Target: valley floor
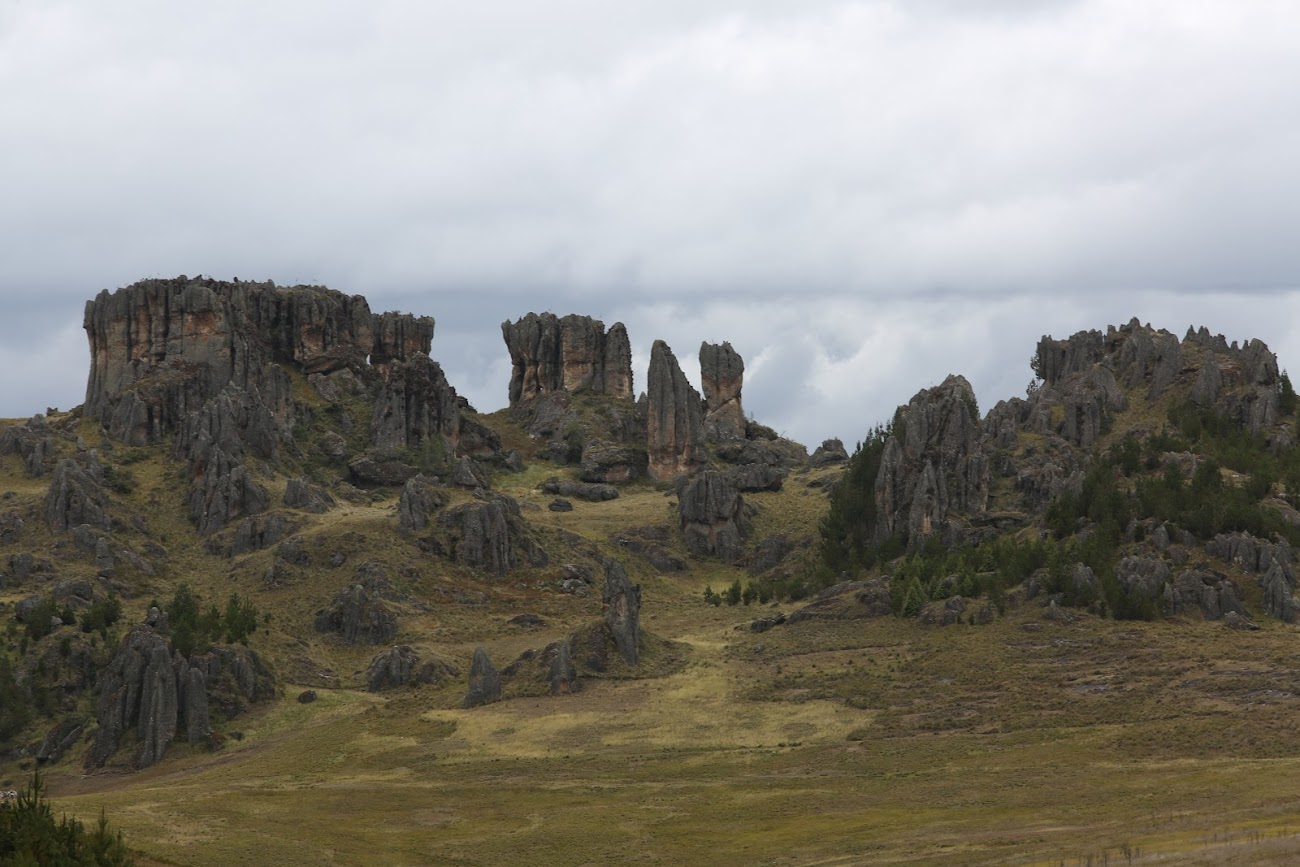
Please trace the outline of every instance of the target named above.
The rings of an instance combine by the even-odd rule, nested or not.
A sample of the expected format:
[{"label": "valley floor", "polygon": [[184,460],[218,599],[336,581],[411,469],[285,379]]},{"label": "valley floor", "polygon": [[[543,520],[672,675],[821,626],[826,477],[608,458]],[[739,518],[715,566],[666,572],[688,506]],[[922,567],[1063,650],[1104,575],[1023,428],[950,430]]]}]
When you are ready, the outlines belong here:
[{"label": "valley floor", "polygon": [[1300,859],[1300,734],[1293,723],[1300,694],[1294,629],[1279,625],[1243,636],[1212,623],[1047,623],[1029,606],[985,627],[928,628],[894,618],[829,624],[798,623],[757,636],[744,629],[753,610],[681,604],[649,626],[692,645],[688,668],[664,679],[587,682],[578,696],[522,698],[472,710],[455,709],[451,693],[416,690],[385,698],[348,690],[324,691],[314,704],[299,705],[291,693],[246,725],[250,736],[216,754],[175,749],[165,764],[131,776],[79,776],[70,766],[51,770],[51,790],[59,807],[90,818],[103,806],[132,843],[158,863],[203,865],[274,864],[1129,864],[1284,864]]}]

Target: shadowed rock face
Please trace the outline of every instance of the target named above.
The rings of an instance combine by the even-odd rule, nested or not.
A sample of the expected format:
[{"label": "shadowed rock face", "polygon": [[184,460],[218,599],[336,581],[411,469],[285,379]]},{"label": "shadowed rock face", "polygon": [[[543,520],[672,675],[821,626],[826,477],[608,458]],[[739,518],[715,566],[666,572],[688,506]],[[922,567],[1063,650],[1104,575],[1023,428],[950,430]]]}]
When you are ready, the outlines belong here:
[{"label": "shadowed rock face", "polygon": [[465,503],[442,514],[439,519],[439,526],[451,532],[452,558],[465,566],[484,570],[499,576],[524,563],[537,566],[547,564],[547,554],[535,540],[514,499],[501,495],[496,495],[484,502]]},{"label": "shadowed rock face", "polygon": [[649,369],[646,412],[648,471],[651,477],[661,480],[671,479],[679,473],[694,473],[704,462],[704,436],[702,403],[699,395],[686,379],[672,351],[664,341],[656,341],[653,345]]},{"label": "shadowed rock face", "polygon": [[365,677],[368,691],[375,692],[415,684],[431,684],[460,674],[455,666],[445,663],[430,661],[421,664],[421,656],[409,645],[401,645],[382,652],[375,656],[368,668]]},{"label": "shadowed rock face", "polygon": [[894,434],[885,445],[875,491],[879,518],[876,530],[878,540],[904,534],[915,545],[937,533],[947,537],[949,515],[956,513],[972,514],[986,510],[989,493],[989,462],[981,448],[981,433],[973,391],[964,377],[950,376],[939,386],[921,391],[898,412]]},{"label": "shadowed rock face", "polygon": [[639,626],[640,586],[632,584],[625,570],[619,562],[611,560],[605,565],[605,582],[602,597],[605,623],[627,665],[635,666],[639,660],[639,645],[640,637]]},{"label": "shadowed rock face", "polygon": [[700,348],[699,359],[701,371],[701,381],[706,407],[704,422],[706,434],[711,441],[720,441],[744,439],[746,432],[746,421],[741,401],[744,367],[742,358],[729,343],[715,344],[704,342]]},{"label": "shadowed rock face", "polygon": [[398,620],[396,615],[382,599],[379,590],[366,582],[362,582],[340,591],[327,608],[318,611],[314,624],[316,631],[337,633],[346,644],[384,644],[390,642],[398,632]]},{"label": "shadowed rock face", "polygon": [[502,332],[514,366],[508,394],[511,407],[538,396],[560,391],[602,394],[625,399],[632,398],[631,349],[623,323],[616,323],[606,332],[603,322],[585,316],[569,315],[560,318],[550,313],[530,313],[514,323],[502,322]]}]

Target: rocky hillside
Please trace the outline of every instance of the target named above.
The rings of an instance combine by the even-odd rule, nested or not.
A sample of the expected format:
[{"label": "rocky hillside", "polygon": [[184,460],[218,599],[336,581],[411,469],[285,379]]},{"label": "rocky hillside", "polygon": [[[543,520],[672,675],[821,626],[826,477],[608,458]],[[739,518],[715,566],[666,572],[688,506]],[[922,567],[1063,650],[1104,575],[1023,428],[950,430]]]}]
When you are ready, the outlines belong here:
[{"label": "rocky hillside", "polygon": [[[1138,322],[1038,343],[1026,397],[1000,401],[983,415],[970,383],[958,374],[919,392],[849,451],[835,438],[809,452],[751,419],[743,409],[744,359],[728,342],[699,346],[701,395],[666,341],[655,340],[643,389],[634,388],[628,331],[584,316],[530,313],[501,327],[512,368],[506,409],[482,415],[459,396],[437,362],[432,318],[372,311],[364,299],[323,288],[181,278],[144,281],[89,301],[84,321],[92,356],[84,405],[0,426],[0,778],[40,765],[69,789],[174,772],[211,773],[228,761],[243,774],[276,776],[280,790],[357,773],[371,793],[449,750],[473,779],[470,762],[564,755],[545,771],[590,788],[585,769],[610,757],[620,781],[652,751],[797,749],[808,735],[831,774],[850,761],[842,745],[961,732],[985,737],[1050,725],[1142,724],[1159,704],[1158,719],[1223,728],[1223,714],[1294,693],[1283,650],[1299,612],[1293,547],[1300,544],[1300,447],[1295,446],[1296,396],[1273,354],[1258,340],[1239,346],[1200,328],[1178,337]],[[1272,706],[1238,719],[1242,755],[1291,750]],[[132,828],[175,861],[174,832],[140,821]],[[231,853],[212,840],[190,853],[205,863],[228,863]],[[349,844],[320,825],[320,859]],[[832,802],[864,789],[862,779],[825,790]],[[125,805],[159,797],[115,782]],[[255,845],[276,847],[284,823]],[[791,770],[779,753],[771,780]],[[597,844],[589,861],[616,858]],[[1069,640],[1035,637],[1049,627]]]},{"label": "rocky hillside", "polygon": [[[643,676],[680,667],[684,649],[639,627],[641,593],[628,573],[688,573],[687,556],[748,563],[755,506],[745,495],[779,490],[788,472],[808,462],[804,448],[746,420],[740,404],[744,364],[729,344],[701,346],[707,400],[688,383],[667,343],[657,342],[646,391],[634,400],[628,333],[587,317],[531,313],[501,330],[513,364],[508,409],[486,419],[458,395],[430,354],[435,322],[428,317],[372,312],[364,299],[323,288],[181,278],[141,282],[87,302],[84,324],[92,353],[85,404],[73,411],[8,423],[0,433],[0,461],[7,481],[0,552],[0,589],[11,619],[0,685],[17,699],[0,722],[7,756],[55,763],[68,754],[91,769],[121,763],[138,769],[162,760],[174,742],[219,749],[238,717],[288,689],[352,686],[380,691],[415,684],[458,685],[468,706],[515,694],[575,692],[584,674]],[[494,635],[486,615],[509,589],[554,588],[568,633],[510,662],[465,645],[467,635]],[[579,502],[615,515],[623,492],[656,486],[680,499],[680,517],[645,525],[618,521],[595,539],[556,523]],[[787,554],[758,546],[769,570]],[[543,617],[525,612],[517,628],[546,624]]]}]

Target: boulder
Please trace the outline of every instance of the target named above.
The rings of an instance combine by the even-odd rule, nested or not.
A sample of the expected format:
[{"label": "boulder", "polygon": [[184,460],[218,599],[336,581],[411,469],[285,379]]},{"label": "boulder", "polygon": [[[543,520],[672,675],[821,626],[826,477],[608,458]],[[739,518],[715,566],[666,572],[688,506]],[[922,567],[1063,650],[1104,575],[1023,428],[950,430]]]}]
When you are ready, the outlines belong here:
[{"label": "boulder", "polygon": [[682,473],[694,474],[705,461],[702,403],[699,395],[687,380],[670,348],[662,341],[655,341],[652,348],[648,377],[646,413],[648,472],[653,479],[668,480]]},{"label": "boulder", "polygon": [[540,485],[541,491],[546,494],[570,497],[592,502],[602,502],[619,498],[619,490],[612,485],[596,483],[578,482],[551,477]]},{"label": "boulder", "polygon": [[363,456],[352,461],[348,468],[351,476],[357,485],[394,487],[405,484],[408,480],[420,474],[418,468],[395,460],[379,461],[367,456]]},{"label": "boulder", "polygon": [[727,484],[742,492],[775,492],[781,490],[787,474],[786,470],[777,467],[761,464],[750,464],[730,468],[722,472]]},{"label": "boulder", "polygon": [[487,471],[474,460],[467,456],[462,456],[457,461],[452,473],[451,479],[452,483],[458,486],[468,488],[479,488],[486,489],[490,487],[490,477]]},{"label": "boulder", "polygon": [[744,555],[743,540],[748,531],[743,498],[717,471],[706,471],[697,478],[682,485],[678,494],[681,531],[688,550],[699,556],[717,556],[723,563],[734,563]]},{"label": "boulder", "polygon": [[646,475],[648,463],[647,453],[644,448],[625,446],[600,445],[593,447],[583,449],[579,471],[579,479],[584,482],[597,483],[623,483],[638,480]]},{"label": "boulder", "polygon": [[472,708],[500,700],[502,691],[501,675],[493,665],[485,648],[480,646],[475,649],[469,673],[469,685],[463,704],[464,708]]},{"label": "boulder", "polygon": [[549,511],[562,513],[573,511],[573,505],[569,500],[561,498],[556,498],[548,504]]},{"label": "boulder", "polygon": [[321,487],[311,484],[302,478],[295,478],[288,481],[283,499],[284,505],[289,507],[296,508],[315,514],[323,514],[336,506],[334,498]]},{"label": "boulder", "polygon": [[848,461],[849,455],[841,440],[836,438],[824,440],[822,444],[815,450],[809,460],[809,467],[818,468]]}]

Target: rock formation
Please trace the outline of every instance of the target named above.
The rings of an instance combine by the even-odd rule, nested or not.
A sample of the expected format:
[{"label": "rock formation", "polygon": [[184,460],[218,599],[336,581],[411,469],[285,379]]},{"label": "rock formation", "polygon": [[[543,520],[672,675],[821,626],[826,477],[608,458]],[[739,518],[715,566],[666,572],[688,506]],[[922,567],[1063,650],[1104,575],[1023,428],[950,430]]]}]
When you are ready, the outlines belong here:
[{"label": "rock formation", "polygon": [[494,495],[486,501],[466,503],[451,509],[440,516],[438,525],[451,533],[450,550],[452,559],[465,566],[486,571],[499,576],[522,564],[538,566],[547,564],[547,555],[534,538],[522,516],[517,502],[512,497]]},{"label": "rock formation", "polygon": [[312,484],[301,478],[295,478],[288,481],[283,499],[284,505],[290,507],[316,514],[322,514],[332,509],[336,505],[333,497],[321,487]]},{"label": "rock formation", "polygon": [[398,634],[398,617],[383,600],[381,590],[372,583],[363,581],[346,588],[338,593],[327,607],[318,611],[314,623],[315,629],[320,632],[337,633],[345,644],[387,644]]},{"label": "rock formation", "polygon": [[619,490],[612,485],[606,484],[568,481],[553,477],[541,483],[540,489],[543,493],[579,499],[591,502],[602,502],[619,498]]},{"label": "rock formation", "polygon": [[178,735],[182,734],[192,743],[204,742],[211,733],[208,716],[211,705],[217,705],[227,717],[235,716],[251,702],[264,700],[274,695],[274,682],[256,654],[246,648],[214,647],[204,653],[194,653],[188,660],[170,652],[167,639],[148,625],[133,626],[102,676],[96,715],[99,730],[84,763],[89,768],[103,767],[119,747],[126,732],[135,727],[137,748],[133,763],[139,769],[158,762]]},{"label": "rock formation", "polygon": [[430,515],[446,506],[448,499],[447,493],[433,481],[419,475],[410,479],[405,483],[399,502],[399,527],[404,531],[412,532],[422,530],[428,525]]},{"label": "rock formation", "polygon": [[615,560],[609,560],[605,566],[605,580],[602,598],[604,609],[604,622],[624,660],[630,667],[638,664],[640,651],[640,631],[639,622],[640,600],[640,586],[632,584],[623,566]]},{"label": "rock formation", "polygon": [[448,678],[459,676],[459,669],[449,663],[440,660],[421,663],[421,655],[408,645],[393,647],[376,655],[368,667],[365,676],[368,691],[375,692],[410,685],[439,683]]},{"label": "rock formation", "polygon": [[579,472],[580,481],[592,483],[623,483],[637,480],[644,477],[647,471],[647,453],[643,447],[623,446],[603,444],[583,449]]},{"label": "rock formation", "polygon": [[623,323],[616,323],[606,332],[603,322],[585,316],[569,315],[560,318],[551,313],[530,313],[514,323],[502,322],[502,333],[511,357],[513,370],[509,390],[509,402],[512,407],[542,395],[559,392],[600,394],[630,400],[632,396],[631,349]]},{"label": "rock formation", "polygon": [[922,391],[897,412],[893,433],[886,443],[875,487],[878,519],[875,533],[877,540],[904,535],[914,546],[937,534],[949,544],[958,541],[959,529],[954,517],[979,513],[987,508],[990,478],[988,461],[981,444],[981,433],[973,390],[962,376],[949,376],[941,385]]},{"label": "rock formation", "polygon": [[723,563],[734,563],[744,556],[743,540],[748,531],[745,518],[743,497],[717,471],[706,471],[696,478],[682,485],[678,493],[681,531],[688,550],[700,556],[717,556]]},{"label": "rock formation", "polygon": [[79,460],[65,458],[60,460],[56,466],[45,499],[45,516],[47,525],[52,532],[63,532],[80,525],[87,525],[106,530],[111,529],[112,523],[107,511],[107,498],[100,485],[102,478],[102,469],[92,454]]},{"label": "rock formation", "polygon": [[706,408],[704,423],[705,434],[711,442],[744,439],[746,435],[746,421],[741,401],[744,367],[742,358],[732,347],[730,343],[714,344],[703,342],[700,347],[699,360],[701,372],[701,382]]},{"label": "rock formation", "polygon": [[704,464],[702,403],[699,395],[687,380],[669,346],[662,341],[654,341],[648,375],[646,419],[647,435],[648,471],[653,479],[668,480],[682,473],[692,474]]},{"label": "rock formation", "polygon": [[562,641],[556,643],[548,672],[548,687],[551,695],[566,695],[576,692],[581,688],[577,672],[572,660],[569,641]]},{"label": "rock formation", "polygon": [[849,455],[841,440],[837,438],[825,440],[814,452],[809,460],[809,467],[817,468],[848,461]]},{"label": "rock formation", "polygon": [[485,648],[480,646],[475,649],[469,673],[469,685],[463,704],[464,708],[472,708],[500,700],[502,689],[501,675],[493,665]]}]

